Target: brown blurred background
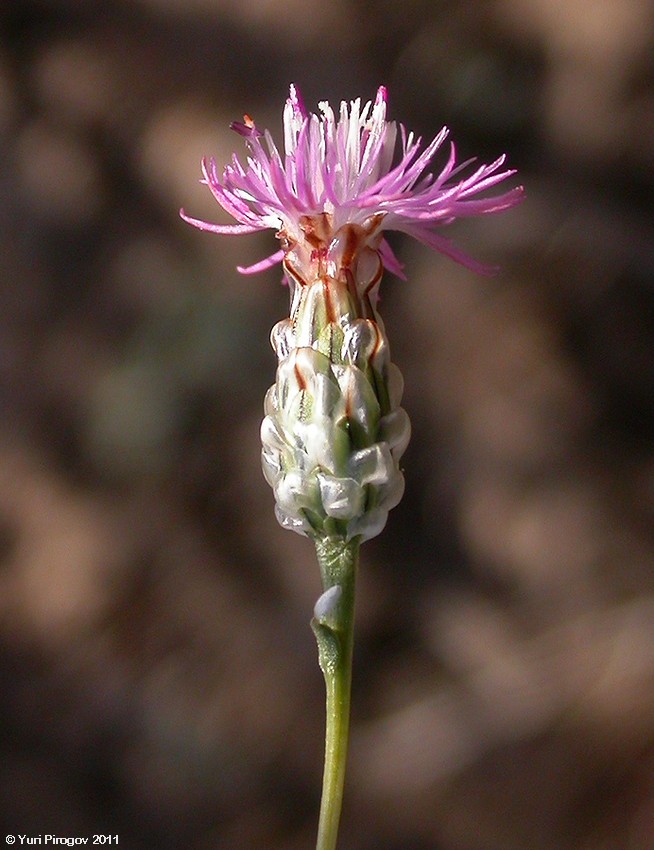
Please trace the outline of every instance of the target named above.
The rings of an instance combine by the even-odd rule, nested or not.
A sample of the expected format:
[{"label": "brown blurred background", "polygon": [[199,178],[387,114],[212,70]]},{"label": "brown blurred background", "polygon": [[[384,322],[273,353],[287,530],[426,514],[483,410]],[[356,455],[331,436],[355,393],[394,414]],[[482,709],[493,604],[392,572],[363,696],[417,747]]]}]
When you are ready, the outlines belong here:
[{"label": "brown blurred background", "polygon": [[404,462],[408,489],[383,535],[364,547],[359,600],[352,749],[341,850],[650,850],[654,845],[654,220],[654,5],[646,0],[333,0],[3,0],[0,14],[0,834],[118,835],[125,850],[304,850],[314,845],[322,757],[323,687],[308,621],[320,585],[310,543],[277,527],[260,469],[258,427],[275,364],[267,332],[288,308],[278,271],[243,279],[233,269],[273,250],[273,236],[231,238],[198,233],[177,218],[180,205],[197,217],[227,220],[198,181],[202,154],[224,162],[242,142],[227,126],[246,111],[281,137],[281,108],[292,80],[312,109],[318,99],[372,98],[380,82],[389,88],[391,116],[430,138],[447,122],[463,158],[508,153],[527,187],[527,203],[502,216],[456,226],[451,234],[482,261],[502,263],[501,276],[483,280],[410,242],[393,241],[410,280],[385,282],[382,306],[415,432]]}]

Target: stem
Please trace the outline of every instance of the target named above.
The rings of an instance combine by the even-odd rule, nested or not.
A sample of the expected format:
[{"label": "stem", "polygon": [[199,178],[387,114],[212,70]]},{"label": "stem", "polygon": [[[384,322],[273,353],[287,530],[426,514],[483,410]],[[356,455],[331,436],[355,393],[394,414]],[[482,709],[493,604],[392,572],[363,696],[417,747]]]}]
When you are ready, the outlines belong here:
[{"label": "stem", "polygon": [[316,541],[316,550],[325,592],[316,604],[312,626],[318,642],[319,660],[326,684],[326,729],[324,774],[317,844],[317,850],[336,850],[343,795],[349,733],[354,621],[355,586],[359,549],[359,541],[347,542],[325,538]]}]

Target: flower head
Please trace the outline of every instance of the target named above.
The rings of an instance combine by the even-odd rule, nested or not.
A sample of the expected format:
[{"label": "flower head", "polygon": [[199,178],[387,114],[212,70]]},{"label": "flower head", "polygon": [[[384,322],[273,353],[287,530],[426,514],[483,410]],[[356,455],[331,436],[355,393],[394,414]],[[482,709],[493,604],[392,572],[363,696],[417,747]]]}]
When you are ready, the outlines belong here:
[{"label": "flower head", "polygon": [[402,231],[476,271],[490,271],[455,247],[438,231],[458,218],[495,212],[511,207],[523,197],[522,186],[489,196],[488,191],[515,173],[504,167],[504,155],[488,165],[457,164],[453,144],[440,173],[430,170],[449,133],[444,127],[429,144],[386,119],[386,90],[381,86],[374,103],[342,102],[337,116],[326,101],[319,105],[319,114],[308,113],[293,85],[284,110],[284,155],[280,153],[268,130],[262,133],[249,116],[231,126],[245,141],[249,153],[243,164],[235,155],[219,177],[214,160],[203,161],[203,179],[220,205],[237,221],[223,226],[181,216],[200,229],[229,234],[243,234],[273,228],[281,249],[241,273],[257,272],[281,261],[291,293],[290,316],[275,325],[270,338],[278,359],[277,379],[267,394],[261,434],[263,472],[275,495],[277,520],[285,527],[315,539],[365,540],[381,532],[390,509],[400,501],[405,483],[399,462],[410,437],[409,418],[401,406],[403,380],[392,360],[383,324],[376,308],[379,286],[385,269],[402,276],[401,266],[383,235],[389,230]]},{"label": "flower head", "polygon": [[292,85],[284,110],[284,155],[280,153],[268,130],[261,132],[249,116],[230,126],[245,139],[249,153],[244,166],[235,154],[219,178],[214,159],[202,161],[203,179],[220,205],[239,223],[230,225],[211,224],[180,213],[185,220],[201,229],[224,234],[243,234],[273,228],[282,248],[261,261],[238,271],[246,274],[260,271],[286,259],[293,250],[306,254],[304,265],[322,251],[322,260],[329,259],[329,247],[336,235],[349,225],[354,226],[362,244],[376,251],[384,267],[402,277],[401,266],[383,235],[386,230],[402,231],[475,271],[486,273],[493,271],[465,254],[440,233],[439,229],[459,218],[497,212],[514,206],[524,195],[522,185],[489,197],[485,192],[514,174],[516,170],[504,168],[504,154],[491,163],[473,166],[474,159],[457,164],[454,145],[450,143],[448,159],[438,174],[429,169],[450,132],[445,126],[428,145],[399,124],[400,156],[395,156],[398,139],[398,124],[386,120],[386,89],[380,86],[374,103],[342,102],[338,117],[326,101],[319,104],[319,114],[307,113],[296,87]]}]

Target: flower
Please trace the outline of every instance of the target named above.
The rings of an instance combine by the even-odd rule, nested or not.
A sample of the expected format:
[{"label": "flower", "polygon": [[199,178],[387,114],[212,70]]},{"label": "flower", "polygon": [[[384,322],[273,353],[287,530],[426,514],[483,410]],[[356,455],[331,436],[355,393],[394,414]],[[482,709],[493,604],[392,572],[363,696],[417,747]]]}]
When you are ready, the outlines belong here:
[{"label": "flower", "polygon": [[308,113],[295,86],[291,85],[283,116],[285,153],[282,157],[269,131],[260,131],[249,116],[230,126],[245,139],[249,153],[244,166],[235,154],[219,179],[214,158],[202,161],[203,179],[220,205],[239,223],[228,225],[212,224],[180,213],[187,222],[201,229],[224,234],[244,234],[274,228],[282,248],[250,267],[237,267],[242,274],[256,273],[285,260],[292,251],[306,247],[305,267],[316,250],[317,239],[323,249],[347,224],[362,227],[363,241],[377,252],[385,268],[403,278],[402,267],[382,233],[391,230],[403,232],[469,268],[485,274],[495,270],[475,261],[440,233],[438,229],[460,218],[499,212],[515,205],[525,196],[522,185],[488,197],[485,192],[515,174],[515,169],[504,169],[505,155],[488,164],[479,165],[463,177],[474,159],[457,164],[455,148],[451,142],[448,159],[438,174],[428,171],[450,132],[445,126],[423,150],[421,138],[399,125],[400,157],[394,165],[398,134],[398,124],[386,120],[387,97],[385,87],[379,87],[375,102],[361,107],[361,99],[341,103],[338,119],[327,102],[319,103],[319,114]]},{"label": "flower", "polygon": [[338,119],[327,102],[319,104],[319,114],[308,113],[293,85],[284,110],[284,153],[282,157],[269,132],[261,132],[249,116],[231,126],[245,140],[249,153],[244,165],[235,155],[218,178],[215,160],[203,161],[203,181],[237,224],[212,224],[180,214],[198,228],[224,234],[243,234],[273,228],[281,249],[240,272],[253,273],[282,262],[291,297],[290,315],[274,326],[270,338],[278,360],[276,380],[266,395],[261,431],[263,472],[274,492],[277,518],[282,526],[318,541],[363,541],[381,533],[389,512],[401,499],[405,484],[400,461],[410,437],[410,421],[401,405],[403,379],[392,360],[383,324],[376,308],[380,283],[385,269],[402,276],[402,268],[383,235],[388,229],[407,233],[432,248],[479,272],[491,271],[463,253],[438,231],[458,218],[496,212],[514,206],[523,196],[522,186],[489,197],[487,191],[516,173],[504,167],[505,157],[469,170],[472,160],[457,165],[454,145],[438,175],[429,170],[449,133],[444,127],[427,146],[402,126],[386,120],[386,90],[381,86],[374,103],[341,103]]}]

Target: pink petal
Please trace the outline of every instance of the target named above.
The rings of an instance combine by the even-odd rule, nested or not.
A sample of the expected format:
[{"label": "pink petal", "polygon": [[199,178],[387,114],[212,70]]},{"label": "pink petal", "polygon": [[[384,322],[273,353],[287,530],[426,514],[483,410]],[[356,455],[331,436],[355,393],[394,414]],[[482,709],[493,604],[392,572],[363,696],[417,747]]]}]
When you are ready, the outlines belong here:
[{"label": "pink petal", "polygon": [[253,274],[263,271],[281,262],[284,256],[283,250],[279,250],[268,257],[254,264],[247,267],[237,266],[237,270],[242,274],[246,275]]},{"label": "pink petal", "polygon": [[398,259],[386,239],[382,239],[378,249],[379,255],[385,268],[390,272],[403,280],[407,280],[406,276],[403,271],[403,265]]},{"label": "pink petal", "polygon": [[182,219],[201,230],[224,234],[236,235],[254,233],[266,228],[262,226],[248,225],[243,224],[231,225],[220,225],[207,222],[197,219],[188,216],[182,208],[179,213]]}]

